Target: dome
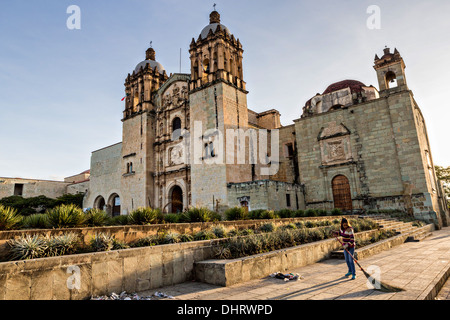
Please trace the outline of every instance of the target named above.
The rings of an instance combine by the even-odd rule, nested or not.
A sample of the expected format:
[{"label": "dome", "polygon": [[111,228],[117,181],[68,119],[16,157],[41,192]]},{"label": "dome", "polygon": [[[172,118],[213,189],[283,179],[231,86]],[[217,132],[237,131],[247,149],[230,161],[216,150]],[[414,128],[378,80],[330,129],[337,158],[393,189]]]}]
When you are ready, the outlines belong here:
[{"label": "dome", "polygon": [[165,70],[163,66],[158,62],[153,60],[144,60],[137,65],[135,69],[135,73],[138,73],[141,67],[144,68],[148,64],[150,64],[151,69],[155,70],[155,67],[157,67],[159,72],[160,73],[162,74]]},{"label": "dome", "polygon": [[353,80],[345,80],[343,81],[337,82],[330,85],[323,93],[323,95],[336,91],[341,90],[346,88],[350,88],[351,92],[351,93],[360,92],[364,89],[361,88],[367,85],[359,81]]},{"label": "dome", "polygon": [[200,35],[201,39],[205,39],[210,31],[211,29],[214,34],[216,32],[217,26],[221,25],[220,26],[222,30],[223,30],[229,35],[231,34],[227,27],[221,24],[220,21],[220,14],[216,11],[214,10],[210,15],[210,24],[203,29]]},{"label": "dome", "polygon": [[220,25],[221,29],[223,30],[229,35],[231,34],[227,27],[219,23],[211,23],[203,29],[200,35],[201,37],[201,39],[205,39],[210,31],[211,29],[214,34],[216,30],[218,25]]}]

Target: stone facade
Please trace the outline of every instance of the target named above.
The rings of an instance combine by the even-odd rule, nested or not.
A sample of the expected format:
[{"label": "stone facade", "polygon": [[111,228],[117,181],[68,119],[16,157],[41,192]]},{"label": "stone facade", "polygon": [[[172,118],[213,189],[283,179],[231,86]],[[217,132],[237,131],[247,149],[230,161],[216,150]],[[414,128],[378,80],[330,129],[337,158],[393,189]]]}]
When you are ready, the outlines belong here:
[{"label": "stone facade", "polygon": [[[146,57],[125,80],[126,99],[123,120],[123,140],[121,144],[93,154],[91,170],[91,186],[85,199],[85,207],[113,205],[109,197],[114,194],[115,207],[111,207],[111,212],[126,214],[139,207],[158,207],[167,212],[179,212],[191,206],[204,206],[221,212],[230,207],[243,205],[251,209],[300,209],[317,208],[329,210],[339,208],[345,211],[383,209],[399,209],[439,225],[447,225],[449,218],[445,206],[441,184],[437,181],[423,115],[406,83],[405,64],[399,52],[386,48],[382,57],[375,56],[374,68],[377,74],[379,90],[356,80],[346,80],[332,84],[321,94],[316,95],[305,103],[301,117],[288,126],[281,126],[279,111],[272,109],[260,113],[248,109],[246,85],[243,73],[243,45],[220,21],[220,15],[214,10],[210,16],[210,22],[190,44],[191,74],[167,74],[162,65],[156,61],[154,48],[147,49]],[[107,164],[107,170],[103,169],[102,160]],[[104,201],[95,200],[103,196]]]}]

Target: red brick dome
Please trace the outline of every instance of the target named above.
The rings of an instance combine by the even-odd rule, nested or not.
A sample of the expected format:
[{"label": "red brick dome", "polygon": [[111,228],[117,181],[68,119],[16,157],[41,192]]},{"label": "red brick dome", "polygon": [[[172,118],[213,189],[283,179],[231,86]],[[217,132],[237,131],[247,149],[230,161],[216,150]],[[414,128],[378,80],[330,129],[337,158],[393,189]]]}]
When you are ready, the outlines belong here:
[{"label": "red brick dome", "polygon": [[362,87],[366,85],[365,84],[359,81],[353,80],[345,80],[343,81],[337,82],[330,85],[323,93],[323,95],[346,88],[350,88],[350,89],[352,93],[356,92],[360,92],[362,91]]}]

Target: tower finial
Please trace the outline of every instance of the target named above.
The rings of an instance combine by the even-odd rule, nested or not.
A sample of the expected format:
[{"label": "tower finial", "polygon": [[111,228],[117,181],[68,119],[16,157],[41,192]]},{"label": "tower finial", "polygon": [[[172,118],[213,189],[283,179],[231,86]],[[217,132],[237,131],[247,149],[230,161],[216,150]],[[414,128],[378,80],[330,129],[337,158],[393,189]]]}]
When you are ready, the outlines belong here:
[{"label": "tower finial", "polygon": [[215,12],[216,10],[216,4],[215,2],[213,6],[214,10]]},{"label": "tower finial", "polygon": [[214,10],[215,11],[211,12],[210,17],[210,24],[216,23],[220,24],[220,14],[216,11],[215,10],[215,5],[217,4],[214,4]]}]

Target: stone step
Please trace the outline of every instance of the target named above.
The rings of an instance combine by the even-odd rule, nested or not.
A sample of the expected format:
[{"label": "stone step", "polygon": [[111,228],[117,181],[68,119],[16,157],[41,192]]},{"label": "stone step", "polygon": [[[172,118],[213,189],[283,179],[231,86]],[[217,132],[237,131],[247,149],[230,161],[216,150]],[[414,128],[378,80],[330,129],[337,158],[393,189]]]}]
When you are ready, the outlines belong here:
[{"label": "stone step", "polygon": [[421,231],[423,232],[414,233],[406,239],[406,242],[419,242],[432,235],[432,232],[425,231]]}]

